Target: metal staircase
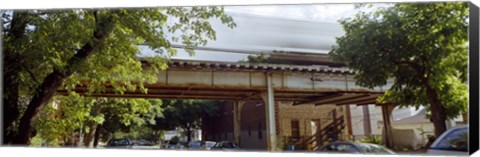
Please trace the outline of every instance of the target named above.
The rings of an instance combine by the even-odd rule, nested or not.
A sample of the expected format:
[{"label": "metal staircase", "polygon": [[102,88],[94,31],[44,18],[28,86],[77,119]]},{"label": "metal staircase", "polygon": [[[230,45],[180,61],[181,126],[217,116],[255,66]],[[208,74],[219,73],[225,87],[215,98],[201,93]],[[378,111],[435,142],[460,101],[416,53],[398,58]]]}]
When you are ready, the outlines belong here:
[{"label": "metal staircase", "polygon": [[329,142],[344,140],[342,133],[346,126],[345,121],[343,114],[338,114],[337,110],[334,109],[329,112],[327,120],[327,125],[321,128],[319,128],[315,134],[311,136],[304,136],[297,138],[288,137],[286,142],[291,145],[294,145],[296,150],[317,150],[326,144],[331,143]]}]

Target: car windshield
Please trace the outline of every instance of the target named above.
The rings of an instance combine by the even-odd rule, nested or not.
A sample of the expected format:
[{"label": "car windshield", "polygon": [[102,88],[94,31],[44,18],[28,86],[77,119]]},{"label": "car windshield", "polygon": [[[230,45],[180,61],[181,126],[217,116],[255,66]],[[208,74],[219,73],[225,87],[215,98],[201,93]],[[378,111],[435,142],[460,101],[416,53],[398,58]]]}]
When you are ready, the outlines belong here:
[{"label": "car windshield", "polygon": [[460,129],[453,130],[441,139],[437,145],[432,148],[436,149],[450,150],[459,151],[468,151],[468,129],[466,128],[458,128]]},{"label": "car windshield", "polygon": [[206,142],[205,145],[207,147],[212,147],[217,143],[213,142]]},{"label": "car windshield", "polygon": [[372,154],[395,154],[394,152],[382,146],[378,145],[362,143],[360,143],[357,145],[361,148],[360,149],[364,150],[365,153]]},{"label": "car windshield", "polygon": [[237,147],[236,144],[229,142],[219,142],[215,144],[214,147],[217,148],[235,148]]}]

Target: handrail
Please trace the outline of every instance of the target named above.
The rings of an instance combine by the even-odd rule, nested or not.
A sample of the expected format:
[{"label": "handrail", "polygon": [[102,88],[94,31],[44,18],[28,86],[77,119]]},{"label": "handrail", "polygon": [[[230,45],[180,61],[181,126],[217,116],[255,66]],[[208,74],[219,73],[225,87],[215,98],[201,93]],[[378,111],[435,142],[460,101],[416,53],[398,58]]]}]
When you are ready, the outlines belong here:
[{"label": "handrail", "polygon": [[[330,118],[331,122],[326,126],[319,130],[314,134],[311,136],[307,136],[295,137],[299,140],[294,142],[293,139],[294,137],[289,137],[285,139],[287,139],[287,143],[292,144],[297,148],[295,149],[306,149],[308,145],[312,145],[312,149],[314,150],[318,149],[323,146],[326,142],[330,142],[331,138],[328,134],[329,129],[333,128],[333,134],[340,135],[332,140],[341,140],[343,139],[341,134],[342,130],[346,127],[344,116],[342,113],[341,115],[337,115],[333,118]],[[335,109],[331,111],[330,110],[329,115],[336,115],[332,113],[337,111]]]}]

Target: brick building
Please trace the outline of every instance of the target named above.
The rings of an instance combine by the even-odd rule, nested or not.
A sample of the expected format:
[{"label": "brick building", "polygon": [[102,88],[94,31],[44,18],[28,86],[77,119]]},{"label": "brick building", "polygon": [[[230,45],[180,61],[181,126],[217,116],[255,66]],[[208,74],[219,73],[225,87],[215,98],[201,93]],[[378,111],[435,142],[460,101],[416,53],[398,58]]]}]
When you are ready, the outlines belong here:
[{"label": "brick building", "polygon": [[[344,117],[345,111],[344,106],[326,105],[317,106],[311,105],[301,105],[295,106],[290,102],[276,102],[275,107],[276,116],[275,121],[277,137],[277,147],[283,148],[286,145],[295,145],[297,149],[314,149],[320,147],[322,144],[332,140],[348,140],[347,132],[347,125]],[[240,140],[239,144],[242,149],[253,150],[267,150],[266,129],[265,123],[266,119],[265,112],[265,107],[262,101],[247,101],[241,110],[240,133]],[[202,139],[214,141],[234,141],[233,107],[234,102],[230,101],[226,101],[218,107],[220,107],[220,115],[213,117],[204,117],[202,124],[202,129],[203,135]],[[338,125],[332,125],[335,121]]]}]

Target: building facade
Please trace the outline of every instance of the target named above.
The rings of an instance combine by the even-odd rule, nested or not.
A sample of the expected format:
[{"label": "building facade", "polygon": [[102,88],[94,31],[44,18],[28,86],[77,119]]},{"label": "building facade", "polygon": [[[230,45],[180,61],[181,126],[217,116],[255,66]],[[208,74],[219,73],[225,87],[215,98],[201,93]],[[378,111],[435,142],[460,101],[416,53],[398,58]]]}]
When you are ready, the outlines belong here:
[{"label": "building facade", "polygon": [[[319,106],[311,105],[299,105],[295,106],[292,102],[279,102],[275,102],[275,122],[277,137],[277,148],[284,148],[289,145],[293,145],[298,149],[315,149],[327,142],[334,140],[347,140],[349,139],[345,117],[345,110],[343,106],[329,105],[323,105]],[[247,101],[241,110],[240,135],[239,145],[242,149],[251,150],[267,150],[267,137],[265,121],[266,121],[265,107],[262,101]],[[226,101],[219,106],[220,110],[220,114],[214,117],[205,117],[202,122],[202,129],[203,135],[202,139],[209,141],[234,141],[234,130],[233,107],[234,103],[231,101]]]}]

